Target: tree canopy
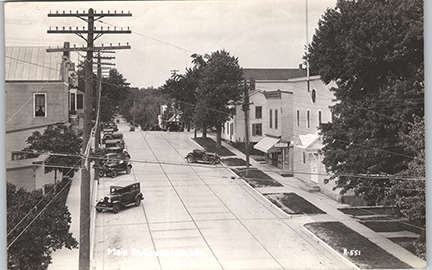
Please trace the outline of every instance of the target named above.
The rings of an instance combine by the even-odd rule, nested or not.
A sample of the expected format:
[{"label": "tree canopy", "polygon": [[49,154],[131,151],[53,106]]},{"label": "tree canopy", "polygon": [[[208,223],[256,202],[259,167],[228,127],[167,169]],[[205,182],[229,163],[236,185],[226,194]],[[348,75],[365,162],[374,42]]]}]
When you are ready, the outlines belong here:
[{"label": "tree canopy", "polygon": [[[415,123],[414,119],[422,119],[424,115],[424,67],[423,2],[419,0],[408,1],[402,0],[340,0],[335,8],[327,10],[319,22],[319,26],[308,49],[308,54],[311,70],[320,75],[325,84],[335,80],[337,87],[332,89],[338,103],[330,108],[334,117],[332,123],[320,125],[324,146],[323,151],[324,157],[323,161],[331,175],[330,180],[334,180],[343,193],[351,189],[361,195],[371,204],[400,202],[409,197],[421,196],[424,191],[424,171],[418,168],[424,165],[424,157],[420,156],[423,144],[412,143],[407,146],[407,136],[424,142],[424,133],[418,131],[424,129],[424,122],[419,121]],[[408,214],[408,218],[419,218]],[[411,186],[409,193],[406,185]],[[412,168],[416,166],[415,173]]]},{"label": "tree canopy", "polygon": [[222,124],[228,120],[234,113],[234,108],[230,105],[242,97],[243,93],[243,71],[238,62],[237,58],[232,56],[224,50],[220,50],[203,56],[196,54],[192,55],[194,67],[187,70],[185,75],[179,75],[169,79],[161,89],[164,94],[174,99],[180,106],[186,117],[192,117],[195,126],[203,129],[203,136],[205,136],[205,132],[208,127],[215,127],[217,132],[217,141],[220,146],[221,140],[221,132]]},{"label": "tree canopy", "polygon": [[69,231],[71,219],[70,213],[65,205],[66,198],[70,184],[70,180],[66,179],[59,183],[57,188],[58,192],[53,192],[52,186],[48,188],[49,192],[44,196],[41,190],[37,190],[28,192],[21,188],[19,189],[11,183],[7,183],[7,239],[8,251],[7,255],[8,269],[13,270],[30,269],[45,270],[51,261],[51,252],[66,246],[67,249],[77,248],[78,244],[76,240]]},{"label": "tree canopy", "polygon": [[131,88],[129,91],[129,95],[122,102],[120,106],[120,110],[122,114],[128,122],[132,122],[135,115],[135,123],[139,125],[144,129],[149,128],[157,124],[158,116],[160,113],[160,105],[163,103],[161,99],[161,94],[157,89],[151,88],[143,89]]},{"label": "tree canopy", "polygon": [[[73,171],[75,171],[79,168],[81,157],[79,156],[82,143],[82,139],[70,128],[62,124],[58,125],[52,125],[47,127],[42,135],[39,131],[34,131],[30,137],[25,141],[30,145],[23,149],[27,157],[36,156],[30,153],[35,151],[39,154],[42,153],[47,153],[62,154],[60,155],[50,155],[45,162],[46,166],[46,172],[49,172],[53,170],[59,170],[65,175]],[[77,168],[77,169],[71,169],[72,168]]]}]

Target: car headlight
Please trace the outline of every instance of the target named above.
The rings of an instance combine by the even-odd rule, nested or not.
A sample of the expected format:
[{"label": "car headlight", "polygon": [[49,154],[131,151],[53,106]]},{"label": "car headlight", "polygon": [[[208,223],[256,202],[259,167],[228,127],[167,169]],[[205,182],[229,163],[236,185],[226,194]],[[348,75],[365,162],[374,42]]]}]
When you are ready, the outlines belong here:
[{"label": "car headlight", "polygon": [[111,198],[108,198],[108,203],[111,203]]}]

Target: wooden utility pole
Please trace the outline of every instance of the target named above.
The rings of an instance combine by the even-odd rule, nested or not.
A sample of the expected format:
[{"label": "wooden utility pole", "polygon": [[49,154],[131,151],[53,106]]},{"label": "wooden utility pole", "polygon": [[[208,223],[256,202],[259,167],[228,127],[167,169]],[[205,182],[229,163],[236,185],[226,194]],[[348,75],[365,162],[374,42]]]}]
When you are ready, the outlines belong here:
[{"label": "wooden utility pole", "polygon": [[[92,113],[93,109],[92,102],[93,83],[92,79],[93,75],[93,52],[95,51],[119,49],[123,49],[120,45],[116,48],[111,46],[105,47],[94,47],[94,41],[104,34],[128,34],[132,33],[129,29],[125,30],[122,29],[118,30],[114,26],[114,30],[95,29],[94,22],[104,17],[119,17],[132,16],[131,13],[116,12],[112,13],[95,12],[91,7],[87,12],[79,13],[79,11],[66,13],[49,13],[47,17],[77,17],[87,22],[87,29],[70,29],[61,28],[49,29],[47,33],[58,34],[75,34],[84,39],[87,43],[87,47],[77,48],[67,48],[71,51],[77,50],[82,51],[86,51],[85,70],[85,100],[84,117],[82,153],[85,157],[82,162],[81,179],[80,221],[79,259],[79,270],[90,270],[90,207],[91,181],[89,156],[90,148],[90,141],[92,126]],[[48,52],[53,52],[57,49],[47,49]],[[127,45],[124,49],[128,49],[131,47]],[[58,51],[65,51],[65,49],[58,49]]]},{"label": "wooden utility pole", "polygon": [[[102,63],[101,60],[104,59],[115,59],[115,57],[107,57],[101,56],[101,52],[99,50],[97,53],[97,99],[96,108],[97,116],[95,126],[95,143],[94,141],[95,152],[99,152],[98,151],[100,147],[101,137],[101,130],[100,125],[101,127],[100,110],[101,108],[100,103],[102,88],[102,65],[116,65],[112,63]],[[95,180],[99,180],[99,167],[95,165]]]}]

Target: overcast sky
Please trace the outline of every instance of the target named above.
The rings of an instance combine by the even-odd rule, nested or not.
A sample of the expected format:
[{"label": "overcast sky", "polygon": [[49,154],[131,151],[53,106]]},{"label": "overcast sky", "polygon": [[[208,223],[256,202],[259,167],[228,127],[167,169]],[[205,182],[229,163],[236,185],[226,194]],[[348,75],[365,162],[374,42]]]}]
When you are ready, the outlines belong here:
[{"label": "overcast sky", "polygon": [[[253,1],[232,0],[228,1],[143,1],[45,2],[13,2],[5,3],[5,46],[62,46],[65,41],[81,46],[85,44],[84,40],[73,34],[46,34],[49,27],[84,27],[87,23],[76,17],[47,17],[48,12],[82,12],[92,8],[97,11],[110,12],[130,11],[133,17],[106,17],[95,23],[96,28],[130,27],[132,34],[106,34],[95,41],[95,45],[105,44],[124,45],[129,42],[131,50],[119,50],[114,54],[116,67],[132,86],[139,87],[160,86],[171,76],[171,70],[179,70],[179,73],[184,73],[186,67],[191,67],[191,53],[205,54],[224,49],[239,59],[240,66],[244,68],[297,68],[302,62],[306,41],[311,40],[320,18],[327,8],[333,8],[337,0],[257,0]],[[306,31],[306,2],[308,7],[308,31]]]}]

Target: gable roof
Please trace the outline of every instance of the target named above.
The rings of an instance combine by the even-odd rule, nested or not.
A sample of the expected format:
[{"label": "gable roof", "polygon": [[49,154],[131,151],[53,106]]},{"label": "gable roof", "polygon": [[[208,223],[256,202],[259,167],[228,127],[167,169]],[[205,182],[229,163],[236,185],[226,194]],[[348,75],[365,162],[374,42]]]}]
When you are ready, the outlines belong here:
[{"label": "gable roof", "polygon": [[253,79],[257,81],[260,80],[286,80],[294,78],[303,77],[307,75],[305,69],[291,68],[284,69],[262,68],[243,68],[244,78],[247,80]]},{"label": "gable roof", "polygon": [[61,71],[62,63],[62,52],[54,53],[50,53],[46,52],[46,47],[5,47],[5,81],[59,81],[63,80]]}]

